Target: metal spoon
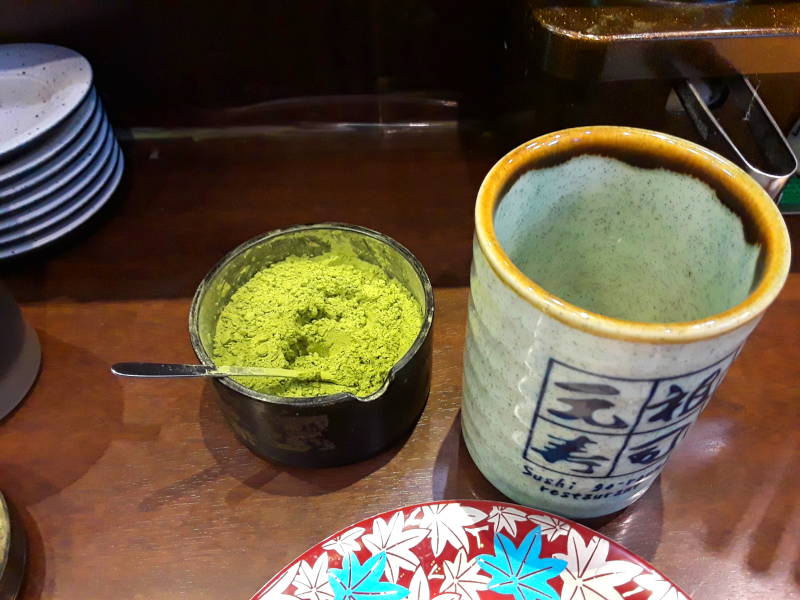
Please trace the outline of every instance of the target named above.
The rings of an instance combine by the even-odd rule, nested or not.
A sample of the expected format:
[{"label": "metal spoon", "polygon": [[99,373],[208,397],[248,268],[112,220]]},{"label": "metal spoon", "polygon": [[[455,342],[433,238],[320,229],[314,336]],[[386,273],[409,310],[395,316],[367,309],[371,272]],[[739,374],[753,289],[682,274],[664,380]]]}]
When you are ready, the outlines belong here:
[{"label": "metal spoon", "polygon": [[336,383],[331,375],[314,369],[295,369],[233,366],[216,366],[185,364],[155,363],[139,362],[124,362],[111,365],[111,370],[115,375],[131,377],[158,378],[185,377],[207,377],[256,376],[291,378],[307,381],[320,381]]}]

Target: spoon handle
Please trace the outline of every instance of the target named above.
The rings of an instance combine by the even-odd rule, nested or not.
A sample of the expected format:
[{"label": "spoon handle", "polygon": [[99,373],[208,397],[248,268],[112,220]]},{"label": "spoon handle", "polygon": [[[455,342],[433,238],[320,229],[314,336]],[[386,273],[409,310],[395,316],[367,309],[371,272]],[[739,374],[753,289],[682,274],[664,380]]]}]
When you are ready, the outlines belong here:
[{"label": "spoon handle", "polygon": [[111,370],[116,375],[132,377],[192,377],[213,376],[216,368],[204,365],[159,363],[137,362],[120,362],[112,365]]},{"label": "spoon handle", "polygon": [[300,373],[296,370],[277,368],[237,367],[215,367],[203,365],[160,363],[136,362],[123,362],[112,365],[111,372],[117,375],[131,377],[163,378],[167,377],[206,377],[253,376],[288,377],[295,378],[300,377]]}]

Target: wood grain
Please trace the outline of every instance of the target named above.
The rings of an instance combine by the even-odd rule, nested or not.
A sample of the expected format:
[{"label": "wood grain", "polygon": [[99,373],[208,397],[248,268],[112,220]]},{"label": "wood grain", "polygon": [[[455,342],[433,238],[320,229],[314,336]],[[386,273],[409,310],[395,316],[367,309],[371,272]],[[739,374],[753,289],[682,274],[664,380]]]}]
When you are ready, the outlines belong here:
[{"label": "wood grain", "polygon": [[[216,409],[213,388],[198,381],[141,381],[116,379],[109,372],[109,364],[121,360],[192,361],[186,326],[188,298],[83,302],[68,300],[26,303],[23,312],[41,336],[45,362],[37,385],[21,407],[0,425],[0,485],[22,513],[30,537],[31,561],[22,599],[137,598],[246,598],[282,566],[321,538],[369,515],[406,504],[434,499],[503,498],[475,469],[460,438],[459,415],[467,289],[437,289],[433,386],[424,416],[405,443],[361,464],[326,470],[287,469],[258,459],[235,440]],[[796,500],[800,492],[800,426],[798,373],[800,317],[800,275],[793,274],[784,292],[763,321],[708,408],[651,490],[633,507],[611,519],[589,523],[663,569],[697,599],[726,599],[732,597],[789,597],[798,593],[800,518]]]},{"label": "wood grain", "polygon": [[381,133],[294,132],[247,139],[141,141],[127,147],[125,177],[111,204],[83,232],[39,255],[0,265],[0,277],[6,280],[19,301],[37,301],[65,297],[87,301],[191,296],[202,277],[225,253],[248,239],[272,229],[303,223],[330,221],[347,222],[377,229],[407,246],[425,264],[434,285],[466,285],[469,271],[474,200],[481,179],[495,159],[493,151],[462,152],[457,130],[443,132],[408,132],[387,137]]},{"label": "wood grain", "polygon": [[[377,229],[408,247],[426,268],[434,286],[467,286],[472,249],[474,199],[485,173],[509,147],[491,136],[484,140],[457,129],[427,131],[369,132],[292,131],[247,138],[200,140],[185,139],[140,141],[126,146],[126,173],[111,203],[85,227],[62,242],[35,255],[0,264],[0,274],[19,301],[36,302],[67,298],[86,301],[190,297],[207,271],[228,251],[250,238],[276,228],[303,223],[335,221],[352,223]],[[785,217],[795,247],[800,247],[800,215]],[[796,254],[791,269],[800,272],[800,260]]]},{"label": "wood grain", "polygon": [[[0,272],[38,332],[43,346],[43,367],[38,383],[21,407],[0,423],[0,488],[21,511],[32,549],[24,600],[104,598],[171,599],[249,598],[273,573],[316,541],[364,517],[409,503],[439,499],[502,498],[475,468],[461,440],[459,416],[467,289],[437,287],[433,387],[424,415],[406,442],[364,463],[328,470],[287,469],[259,460],[236,441],[216,408],[213,389],[199,381],[133,381],[113,378],[108,369],[113,362],[129,360],[194,361],[186,332],[189,298],[205,272],[234,245],[272,228],[302,222],[339,220],[373,227],[398,239],[419,257],[437,286],[464,286],[467,281],[471,251],[473,198],[481,179],[500,151],[454,131],[398,134],[297,133],[250,139],[139,142],[127,151],[128,166],[122,188],[103,215],[71,239],[39,255],[0,267]],[[737,361],[716,396],[657,483],[634,507],[612,518],[589,523],[663,569],[698,600],[739,597],[792,597],[800,593],[800,481],[800,274],[795,273]],[[800,217],[787,219],[797,247],[800,242]]]}]

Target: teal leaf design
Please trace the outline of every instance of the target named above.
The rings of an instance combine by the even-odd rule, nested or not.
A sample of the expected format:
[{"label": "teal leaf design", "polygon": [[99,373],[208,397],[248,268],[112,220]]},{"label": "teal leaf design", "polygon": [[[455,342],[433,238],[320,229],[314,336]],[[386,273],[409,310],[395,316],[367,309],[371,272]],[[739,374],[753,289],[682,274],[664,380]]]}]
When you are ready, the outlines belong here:
[{"label": "teal leaf design", "polygon": [[381,552],[366,560],[363,565],[359,563],[358,558],[352,553],[348,553],[343,559],[341,569],[330,569],[328,575],[330,584],[334,594],[334,600],[401,600],[409,594],[409,590],[403,586],[386,581],[380,581],[385,569],[387,560],[385,552]]},{"label": "teal leaf design", "polygon": [[558,600],[558,594],[547,582],[561,573],[567,565],[566,561],[560,559],[539,557],[542,545],[541,534],[541,527],[536,527],[524,538],[519,547],[514,546],[513,542],[502,534],[494,533],[494,555],[486,554],[480,555],[475,559],[481,569],[491,576],[487,589],[500,594],[512,595],[515,600]]}]

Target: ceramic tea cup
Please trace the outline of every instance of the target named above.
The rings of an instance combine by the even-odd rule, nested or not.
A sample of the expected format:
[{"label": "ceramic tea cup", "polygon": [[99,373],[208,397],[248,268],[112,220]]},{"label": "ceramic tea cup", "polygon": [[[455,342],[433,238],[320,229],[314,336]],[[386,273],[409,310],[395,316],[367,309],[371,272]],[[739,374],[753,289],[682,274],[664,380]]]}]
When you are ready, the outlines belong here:
[{"label": "ceramic tea cup", "polygon": [[548,134],[512,150],[489,171],[478,194],[464,378],[463,431],[468,450],[481,471],[497,488],[519,503],[577,518],[607,515],[632,503],[646,491],[713,394],[750,333],[785,282],[790,262],[789,236],[779,211],[759,185],[733,163],[696,144],[658,132],[622,127],[582,127]]}]

